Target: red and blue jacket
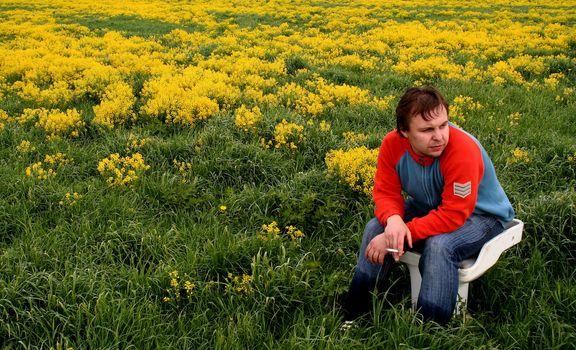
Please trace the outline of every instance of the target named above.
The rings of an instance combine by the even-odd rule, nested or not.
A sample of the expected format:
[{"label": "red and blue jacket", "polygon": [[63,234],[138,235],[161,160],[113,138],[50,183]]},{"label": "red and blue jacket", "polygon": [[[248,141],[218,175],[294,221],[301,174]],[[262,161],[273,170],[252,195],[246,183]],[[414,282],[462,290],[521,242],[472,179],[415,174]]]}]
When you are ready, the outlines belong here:
[{"label": "red and blue jacket", "polygon": [[381,223],[386,224],[387,218],[395,214],[404,217],[404,200],[403,191],[413,200],[413,204],[426,215],[409,221],[407,225],[414,241],[438,234],[451,232],[462,226],[471,214],[492,215],[504,224],[512,220],[515,214],[512,206],[497,178],[494,167],[487,153],[476,138],[450,124],[448,144],[440,156],[436,158],[416,155],[413,151],[408,140],[395,131],[390,132],[384,137],[379,151],[373,196],[375,204],[375,214]]}]

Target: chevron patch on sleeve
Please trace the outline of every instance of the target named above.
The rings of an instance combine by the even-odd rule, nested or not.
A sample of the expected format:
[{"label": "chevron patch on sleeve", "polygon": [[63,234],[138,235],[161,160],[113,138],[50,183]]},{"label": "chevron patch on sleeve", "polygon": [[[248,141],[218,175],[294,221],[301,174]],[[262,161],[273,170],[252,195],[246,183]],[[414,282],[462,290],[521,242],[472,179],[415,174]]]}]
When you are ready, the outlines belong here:
[{"label": "chevron patch on sleeve", "polygon": [[471,181],[467,181],[469,182],[463,183],[454,182],[453,191],[454,195],[462,198],[466,198],[467,196],[471,194]]}]

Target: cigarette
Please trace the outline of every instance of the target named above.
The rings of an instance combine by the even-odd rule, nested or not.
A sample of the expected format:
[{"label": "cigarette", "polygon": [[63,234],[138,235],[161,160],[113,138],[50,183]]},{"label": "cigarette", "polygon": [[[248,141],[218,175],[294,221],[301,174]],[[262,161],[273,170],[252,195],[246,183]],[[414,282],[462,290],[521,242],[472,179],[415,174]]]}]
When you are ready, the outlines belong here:
[{"label": "cigarette", "polygon": [[389,252],[394,253],[398,253],[399,251],[397,249],[387,248],[386,250]]}]

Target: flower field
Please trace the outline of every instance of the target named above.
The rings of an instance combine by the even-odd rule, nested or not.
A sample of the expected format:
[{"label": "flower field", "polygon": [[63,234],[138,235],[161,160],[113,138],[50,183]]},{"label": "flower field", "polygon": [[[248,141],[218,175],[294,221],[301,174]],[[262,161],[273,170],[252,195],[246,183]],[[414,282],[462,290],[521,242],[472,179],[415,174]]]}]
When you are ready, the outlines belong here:
[{"label": "flower field", "polygon": [[[576,340],[576,74],[576,2],[551,0],[437,1],[286,1],[172,1],[0,0],[0,347],[8,349],[84,349],[107,348],[163,349],[204,348],[428,348],[575,349]],[[491,155],[501,182],[525,227],[523,242],[504,254],[496,266],[470,286],[470,317],[456,317],[446,328],[425,322],[410,312],[409,283],[406,267],[398,266],[386,300],[375,301],[373,313],[365,323],[345,333],[338,331],[342,320],[339,302],[351,279],[364,225],[372,216],[371,192],[378,146],[383,136],[395,127],[394,107],[406,87],[433,84],[447,96],[452,122],[475,135]]]}]

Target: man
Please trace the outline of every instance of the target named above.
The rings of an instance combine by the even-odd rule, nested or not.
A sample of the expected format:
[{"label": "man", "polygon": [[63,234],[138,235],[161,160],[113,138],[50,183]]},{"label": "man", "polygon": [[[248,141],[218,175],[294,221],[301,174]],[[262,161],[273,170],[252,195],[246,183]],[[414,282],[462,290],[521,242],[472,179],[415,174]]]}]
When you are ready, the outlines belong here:
[{"label": "man", "polygon": [[373,197],[375,204],[375,217],[366,226],[356,268],[350,288],[343,306],[348,320],[352,320],[369,311],[372,304],[372,292],[376,288],[381,291],[386,289],[391,265],[401,257],[406,249],[416,248],[421,251],[419,267],[422,279],[417,308],[424,318],[444,324],[450,320],[457,300],[458,284],[458,263],[478,253],[484,243],[503,231],[505,224],[513,219],[514,211],[496,176],[492,162],[478,140],[449,123],[448,117],[449,107],[442,95],[433,87],[409,88],[401,98],[396,109],[397,129],[384,136],[379,152]]}]

